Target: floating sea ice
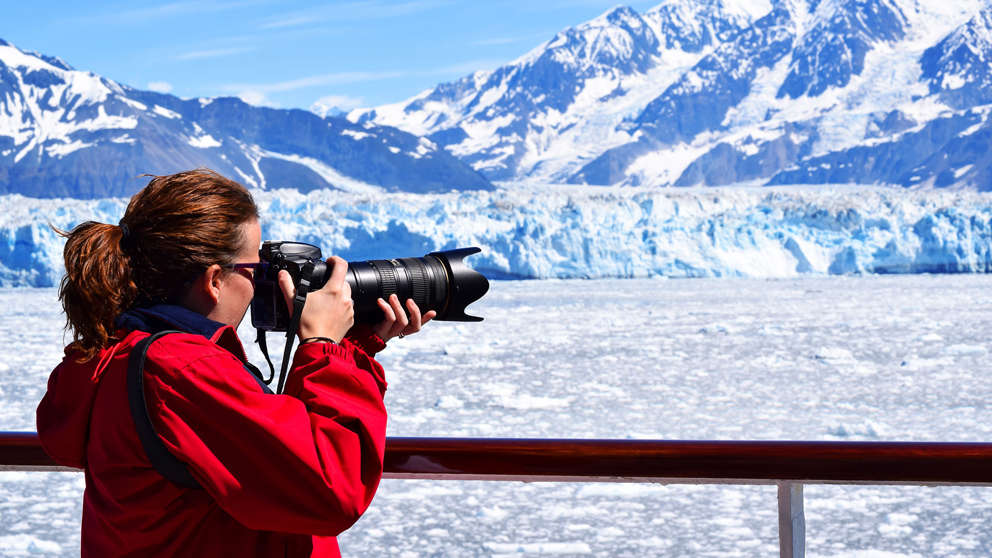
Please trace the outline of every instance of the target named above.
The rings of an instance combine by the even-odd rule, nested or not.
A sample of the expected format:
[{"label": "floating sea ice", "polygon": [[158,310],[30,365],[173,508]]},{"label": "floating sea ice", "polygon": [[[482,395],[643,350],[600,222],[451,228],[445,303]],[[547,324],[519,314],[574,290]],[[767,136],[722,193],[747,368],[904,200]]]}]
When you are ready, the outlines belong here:
[{"label": "floating sea ice", "polygon": [[751,361],[751,366],[756,369],[762,370],[767,369],[776,369],[785,368],[793,366],[793,362],[791,360],[774,355],[762,355],[755,358]]},{"label": "floating sea ice", "polygon": [[509,515],[509,512],[497,506],[490,508],[481,508],[480,514],[484,519],[495,522],[502,521]]},{"label": "floating sea ice", "polygon": [[621,529],[614,526],[606,526],[596,531],[596,538],[601,541],[614,539],[616,538],[621,537],[626,533]]},{"label": "floating sea ice", "polygon": [[434,406],[438,408],[447,409],[455,409],[464,407],[464,402],[458,398],[454,396],[448,395],[442,395],[437,401]]},{"label": "floating sea ice", "polygon": [[491,552],[496,556],[508,557],[513,556],[551,554],[591,554],[591,549],[586,543],[580,542],[551,542],[529,543],[491,543],[484,543],[485,548]]},{"label": "floating sea ice", "polygon": [[727,334],[734,333],[734,330],[726,324],[718,323],[713,323],[715,324],[710,324],[699,329],[697,333],[704,334]]},{"label": "floating sea ice", "polygon": [[922,358],[909,358],[901,362],[901,367],[906,371],[916,371],[928,369],[944,369],[953,365],[955,359],[947,357],[934,359]]},{"label": "floating sea ice", "polygon": [[501,405],[506,408],[521,410],[534,409],[557,409],[567,407],[571,404],[572,398],[559,398],[536,396],[532,396],[528,394],[522,394],[502,398]]},{"label": "floating sea ice", "polygon": [[920,554],[913,553],[909,554],[879,550],[860,550],[831,555],[825,558],[923,558]]},{"label": "floating sea ice", "polygon": [[852,361],[855,359],[849,350],[837,347],[825,347],[816,352],[812,357],[817,360],[836,361]]},{"label": "floating sea ice", "polygon": [[843,438],[877,439],[885,436],[887,433],[887,428],[870,421],[860,425],[855,426],[849,425],[838,425],[827,428],[827,435]]},{"label": "floating sea ice", "polygon": [[25,534],[15,534],[17,535],[0,536],[0,547],[3,551],[3,556],[28,556],[41,554],[58,556],[62,554],[62,547],[55,542],[43,540],[33,536]]},{"label": "floating sea ice", "polygon": [[863,363],[856,363],[850,367],[849,372],[854,375],[865,376],[872,376],[878,372],[877,368],[867,364]]},{"label": "floating sea ice", "polygon": [[988,352],[986,348],[980,345],[958,344],[947,346],[944,352],[947,354],[960,356],[967,355],[983,355]]}]

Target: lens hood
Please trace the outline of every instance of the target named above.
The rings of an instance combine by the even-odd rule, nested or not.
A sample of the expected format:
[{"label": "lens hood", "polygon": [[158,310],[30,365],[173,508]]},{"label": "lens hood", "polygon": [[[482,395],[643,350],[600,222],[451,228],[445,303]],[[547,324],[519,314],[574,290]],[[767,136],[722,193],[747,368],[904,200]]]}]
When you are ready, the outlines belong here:
[{"label": "lens hood", "polygon": [[447,302],[444,308],[438,311],[437,320],[474,322],[483,321],[481,317],[471,316],[465,313],[467,306],[484,296],[489,291],[489,283],[485,276],[470,268],[464,263],[463,258],[482,251],[477,246],[446,251],[434,252],[427,254],[442,262],[449,278],[448,282],[449,286]]}]

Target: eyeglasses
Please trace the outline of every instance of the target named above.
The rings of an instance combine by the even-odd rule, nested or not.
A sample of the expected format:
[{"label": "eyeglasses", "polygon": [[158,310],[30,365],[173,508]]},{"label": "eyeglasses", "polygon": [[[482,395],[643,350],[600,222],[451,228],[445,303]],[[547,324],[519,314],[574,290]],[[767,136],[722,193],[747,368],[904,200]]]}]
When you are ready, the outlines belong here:
[{"label": "eyeglasses", "polygon": [[243,269],[250,269],[252,279],[257,273],[261,272],[264,273],[268,265],[268,262],[254,262],[252,263],[238,263],[221,266],[225,269],[236,271]]}]

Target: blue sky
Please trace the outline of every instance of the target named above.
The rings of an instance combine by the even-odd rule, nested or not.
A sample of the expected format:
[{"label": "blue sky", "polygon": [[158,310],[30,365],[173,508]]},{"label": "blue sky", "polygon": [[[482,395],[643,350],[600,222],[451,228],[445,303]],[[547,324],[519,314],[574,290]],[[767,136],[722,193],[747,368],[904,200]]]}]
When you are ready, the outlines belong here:
[{"label": "blue sky", "polygon": [[439,83],[454,80],[478,69],[493,69],[525,53],[563,29],[585,22],[622,3],[642,12],[662,1],[626,2],[611,0],[382,0],[322,2],[258,0],[215,0],[75,2],[46,0],[42,9],[32,2],[4,1],[0,37],[20,48],[58,56],[77,69],[86,70],[135,87],[166,92],[182,97],[238,95],[252,103],[285,108],[311,108],[317,102],[347,109],[401,101]]}]

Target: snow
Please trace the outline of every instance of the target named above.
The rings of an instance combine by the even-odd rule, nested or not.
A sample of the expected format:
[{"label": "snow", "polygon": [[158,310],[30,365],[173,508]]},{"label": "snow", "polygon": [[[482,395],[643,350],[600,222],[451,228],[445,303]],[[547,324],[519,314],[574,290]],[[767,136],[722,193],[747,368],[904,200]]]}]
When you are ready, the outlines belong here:
[{"label": "snow", "polygon": [[355,140],[358,141],[371,137],[371,134],[349,129],[344,129],[340,134],[351,137]]},{"label": "snow", "polygon": [[188,144],[194,147],[203,149],[208,148],[219,147],[223,144],[208,133],[203,133],[195,137],[189,137],[187,141]]},{"label": "snow", "polygon": [[[106,81],[91,73],[73,70],[65,70],[50,64],[34,53],[24,52],[13,46],[0,45],[0,62],[19,71],[44,71],[59,77],[65,84],[71,97],[76,97],[78,103],[96,104],[104,102],[110,94],[120,91],[119,86],[112,82]],[[31,85],[28,89],[39,91]]]},{"label": "snow", "polygon": [[329,184],[342,191],[367,194],[382,191],[381,187],[360,181],[342,174],[333,168],[317,159],[291,154],[282,154],[267,150],[259,149],[260,156],[284,160],[305,166],[317,174]]},{"label": "snow", "polygon": [[986,124],[987,114],[982,120],[971,126],[959,133],[959,136],[964,136],[971,135],[977,132],[983,128]]},{"label": "snow", "polygon": [[[520,174],[532,180],[562,179],[577,171],[586,162],[608,148],[631,141],[631,137],[620,126],[625,119],[633,117],[654,97],[708,52],[688,53],[677,49],[658,51],[656,64],[643,74],[635,73],[621,76],[612,68],[590,64],[595,56],[607,49],[621,59],[630,58],[632,45],[628,34],[607,21],[605,15],[614,12],[610,9],[600,17],[558,34],[551,40],[508,64],[511,69],[498,84],[482,89],[494,72],[478,72],[457,82],[459,94],[440,101],[427,99],[431,92],[427,91],[403,102],[375,108],[375,122],[400,128],[420,136],[458,125],[469,136],[463,142],[447,147],[453,154],[464,156],[485,153],[485,157],[475,164],[475,168],[498,170],[519,155]],[[505,113],[499,104],[522,93],[506,85],[526,72],[548,50],[566,67],[584,75],[580,88],[564,113],[551,108],[540,109],[521,120],[521,115]],[[744,17],[751,11],[767,8],[767,2],[755,1],[750,6],[728,7],[729,13]],[[520,124],[525,135],[499,135],[499,129]],[[572,35],[581,36],[581,52],[572,52],[567,39]],[[349,116],[354,122],[369,111],[353,111]],[[616,91],[621,92],[607,103],[601,100]],[[416,102],[423,105],[417,110],[409,110],[409,105]],[[636,29],[641,23],[628,18],[627,22]],[[547,98],[537,94],[535,102],[540,104]],[[698,17],[693,9],[687,18]],[[471,101],[471,112],[466,106]]]},{"label": "snow", "polygon": [[126,104],[141,111],[147,111],[148,109],[147,105],[135,100],[125,97],[121,97],[120,100]]},{"label": "snow", "polygon": [[155,105],[153,108],[154,113],[169,119],[180,119],[181,115],[175,112],[165,108],[159,105]]},{"label": "snow", "polygon": [[89,132],[110,129],[135,129],[139,121],[134,116],[108,115],[104,104],[98,104],[97,117],[80,121],[74,119],[74,109],[59,108],[52,110],[40,102],[47,95],[77,97],[76,104],[87,103],[102,103],[109,91],[98,79],[91,75],[78,72],[68,72],[53,67],[52,71],[67,74],[67,81],[44,89],[22,86],[22,95],[7,95],[4,99],[7,111],[0,111],[0,135],[11,137],[18,150],[15,163],[40,146],[44,146],[52,156],[61,156],[89,145],[70,137],[76,132]]},{"label": "snow", "polygon": [[[713,48],[693,55],[677,49],[652,53],[656,64],[645,73],[624,74],[611,67],[595,68],[591,61],[597,49],[607,49],[629,59],[630,38],[619,24],[610,24],[605,15],[558,33],[554,38],[496,71],[506,74],[503,81],[493,84],[487,79],[499,73],[481,72],[452,84],[442,92],[426,91],[405,102],[376,108],[374,121],[423,135],[457,126],[467,132],[469,139],[448,149],[457,155],[469,157],[477,170],[527,181],[562,181],[608,150],[638,140],[630,132],[629,121],[679,77],[688,76],[690,88],[705,89],[705,84],[691,67]],[[887,0],[884,4],[906,19],[905,37],[891,42],[875,41],[866,55],[864,70],[843,87],[830,87],[817,97],[777,98],[777,93],[795,60],[788,55],[773,67],[761,69],[749,86],[749,95],[729,111],[720,130],[702,133],[687,146],[660,145],[657,151],[621,170],[627,178],[621,184],[671,185],[692,161],[679,160],[679,164],[655,164],[673,149],[702,155],[721,143],[737,144],[747,136],[775,138],[785,133],[785,127],[794,124],[811,131],[802,140],[816,138],[806,158],[892,140],[865,133],[877,117],[898,110],[921,126],[951,111],[921,81],[920,55],[970,18],[984,5],[980,0],[925,2],[918,0]],[[552,109],[540,88],[526,93],[539,100],[538,108],[522,112],[513,108],[519,91],[506,89],[507,78],[524,76],[533,64],[550,53],[562,62],[579,87],[571,104],[561,112]],[[782,3],[791,14],[796,45],[809,40],[808,32],[822,33],[839,10],[851,9],[847,2],[791,0]],[[707,24],[705,10],[694,3],[670,0],[648,11],[641,17],[657,35],[663,35],[657,15],[668,9],[685,30]],[[745,23],[770,12],[773,3],[763,0],[713,3],[720,17]],[[959,87],[964,76],[946,75],[944,87]],[[504,126],[516,126],[520,131],[510,136],[498,133]],[[757,152],[760,142],[744,148],[742,156]],[[356,119],[370,111],[355,111],[349,117]],[[468,109],[467,102],[474,99],[483,100]],[[439,100],[426,101],[434,93]]]},{"label": "snow", "polygon": [[959,178],[965,174],[974,167],[971,163],[958,168],[954,170],[954,175],[955,179]]},{"label": "snow", "polygon": [[408,153],[411,157],[418,159],[435,152],[438,150],[438,146],[434,143],[426,138],[420,138],[418,141],[417,146],[415,151]]},{"label": "snow", "polygon": [[45,151],[51,156],[56,157],[63,157],[72,152],[92,146],[94,144],[83,142],[78,140],[74,140],[67,143],[61,143],[51,144],[45,147]]}]

